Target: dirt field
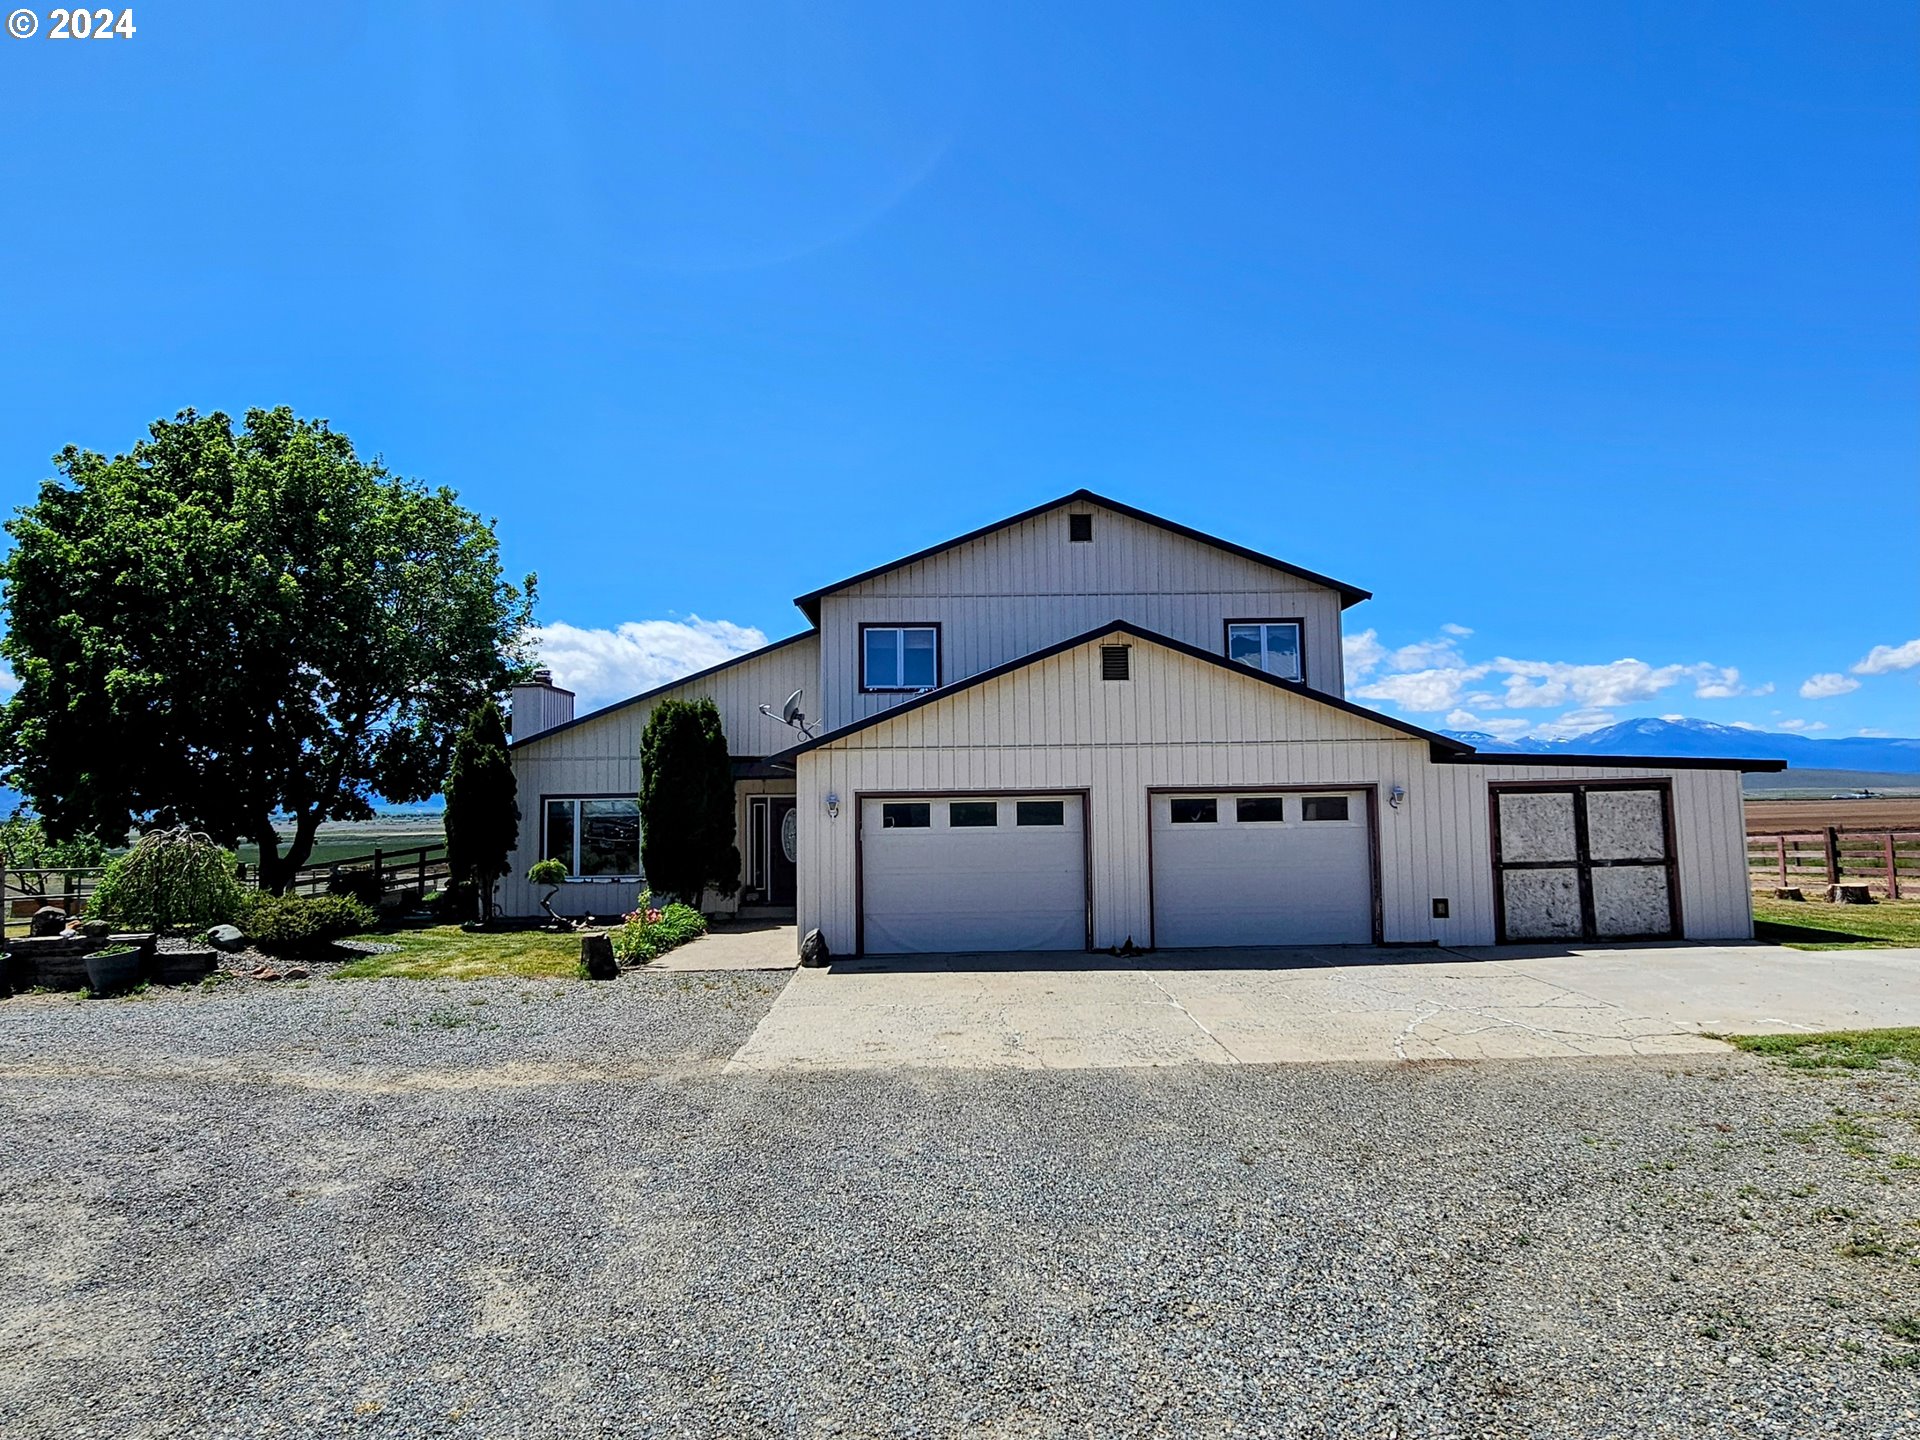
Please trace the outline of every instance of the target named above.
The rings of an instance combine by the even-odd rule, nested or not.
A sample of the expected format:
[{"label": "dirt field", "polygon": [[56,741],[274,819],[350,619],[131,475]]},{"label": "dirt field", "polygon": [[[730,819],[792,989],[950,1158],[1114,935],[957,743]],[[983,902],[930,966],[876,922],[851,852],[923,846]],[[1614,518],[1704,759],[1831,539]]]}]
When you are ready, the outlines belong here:
[{"label": "dirt field", "polygon": [[1749,798],[1746,803],[1746,822],[1748,834],[1790,831],[1816,831],[1832,825],[1853,829],[1920,829],[1920,798],[1897,798],[1866,800],[1761,800]]}]

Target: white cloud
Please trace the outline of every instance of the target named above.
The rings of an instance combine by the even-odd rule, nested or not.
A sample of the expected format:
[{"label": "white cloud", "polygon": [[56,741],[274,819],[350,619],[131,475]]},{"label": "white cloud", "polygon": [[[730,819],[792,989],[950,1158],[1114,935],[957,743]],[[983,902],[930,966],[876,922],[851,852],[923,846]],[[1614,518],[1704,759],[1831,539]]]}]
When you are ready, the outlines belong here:
[{"label": "white cloud", "polygon": [[1442,625],[1440,629],[1444,634],[1458,638],[1466,638],[1471,636],[1475,633],[1471,628],[1449,622]]},{"label": "white cloud", "polygon": [[1394,703],[1417,713],[1443,711],[1459,706],[1468,685],[1488,674],[1486,666],[1433,668],[1383,676],[1357,689],[1355,693],[1363,698]]},{"label": "white cloud", "polygon": [[1877,675],[1920,666],[1920,639],[1914,639],[1897,646],[1876,645],[1866,657],[1851,667],[1854,674]]},{"label": "white cloud", "polygon": [[1773,682],[1767,682],[1748,691],[1749,696],[1762,697],[1770,695],[1776,690]]},{"label": "white cloud", "polygon": [[10,698],[19,687],[19,680],[8,667],[0,664],[0,700]]},{"label": "white cloud", "polygon": [[1631,657],[1603,664],[1575,664],[1564,662],[1532,661],[1501,657],[1492,662],[1494,669],[1507,675],[1502,703],[1509,708],[1538,708],[1568,705],[1583,709],[1617,706],[1650,700],[1694,671],[1704,669],[1719,674],[1718,667],[1652,666]]},{"label": "white cloud", "polygon": [[1882,729],[1866,727],[1856,730],[1855,734],[1860,737],[1869,738],[1888,738],[1892,732]]},{"label": "white cloud", "polygon": [[1738,669],[1733,667],[1717,667],[1710,665],[1695,666],[1695,698],[1708,699],[1720,699],[1737,697],[1748,692],[1741,686]]},{"label": "white cloud", "polygon": [[1778,720],[1777,727],[1780,731],[1795,732],[1811,732],[1824,730],[1828,727],[1824,721],[1807,721],[1803,719],[1793,718]]},{"label": "white cloud", "polygon": [[1361,677],[1371,672],[1385,659],[1388,653],[1378,640],[1376,631],[1370,628],[1357,634],[1343,635],[1343,655],[1345,671],[1351,677]]},{"label": "white cloud", "polygon": [[1859,689],[1861,683],[1835,672],[1825,672],[1810,677],[1799,686],[1800,698],[1815,699],[1831,698]]},{"label": "white cloud", "polygon": [[[648,690],[768,644],[768,637],[758,629],[689,615],[685,620],[654,620],[627,622],[612,629],[576,627],[559,621],[537,628],[531,635],[541,662],[553,670],[556,684],[576,692],[579,709],[583,711]],[[771,695],[771,704],[785,698]]]}]

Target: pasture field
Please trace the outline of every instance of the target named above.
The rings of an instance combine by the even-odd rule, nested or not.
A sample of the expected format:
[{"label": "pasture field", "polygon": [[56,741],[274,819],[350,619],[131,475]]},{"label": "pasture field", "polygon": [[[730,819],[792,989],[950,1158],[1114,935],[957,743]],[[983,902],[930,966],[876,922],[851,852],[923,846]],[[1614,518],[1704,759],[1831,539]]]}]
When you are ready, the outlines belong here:
[{"label": "pasture field", "polygon": [[1745,809],[1748,834],[1822,830],[1829,825],[1849,828],[1887,830],[1920,829],[1920,797],[1891,797],[1867,800],[1802,799],[1782,800],[1748,798]]}]

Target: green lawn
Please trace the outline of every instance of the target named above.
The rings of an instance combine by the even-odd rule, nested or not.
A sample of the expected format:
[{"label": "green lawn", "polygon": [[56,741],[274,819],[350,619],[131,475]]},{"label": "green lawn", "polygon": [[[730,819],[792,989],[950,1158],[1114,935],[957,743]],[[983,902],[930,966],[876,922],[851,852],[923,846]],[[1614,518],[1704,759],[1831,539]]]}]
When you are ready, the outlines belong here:
[{"label": "green lawn", "polygon": [[369,934],[353,938],[400,948],[348,963],[332,973],[337,978],[455,979],[510,978],[543,979],[578,977],[580,944],[578,935],[528,931],[472,933],[455,926],[436,926],[428,928]]},{"label": "green lawn", "polygon": [[1796,1068],[1817,1069],[1874,1069],[1889,1060],[1920,1069],[1920,1028],[1908,1027],[1852,1031],[1817,1032],[1808,1034],[1738,1035],[1721,1037],[1742,1050],[1779,1059]]},{"label": "green lawn", "polygon": [[1804,949],[1835,949],[1868,946],[1920,946],[1920,901],[1883,902],[1868,906],[1832,904],[1815,900],[1802,902],[1782,901],[1755,895],[1756,938]]}]

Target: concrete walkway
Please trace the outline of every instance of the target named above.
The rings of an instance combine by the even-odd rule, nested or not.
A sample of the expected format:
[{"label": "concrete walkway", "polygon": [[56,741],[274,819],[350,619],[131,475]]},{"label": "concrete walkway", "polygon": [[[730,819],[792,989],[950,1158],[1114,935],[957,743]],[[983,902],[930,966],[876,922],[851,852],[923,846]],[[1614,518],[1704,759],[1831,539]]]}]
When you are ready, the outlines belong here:
[{"label": "concrete walkway", "polygon": [[780,999],[728,1065],[729,1070],[908,1068],[1040,1068],[1685,1054],[1723,1051],[1703,1034],[1920,1025],[1920,950],[1804,952],[1769,946],[1648,945],[1618,948],[1510,947],[1481,951],[1357,949],[1164,952],[1135,961],[1060,954],[921,957],[836,962],[830,970],[798,970]]},{"label": "concrete walkway", "polygon": [[704,936],[669,952],[648,965],[650,971],[691,972],[795,969],[798,964],[795,928],[791,923],[768,922],[718,923]]}]

